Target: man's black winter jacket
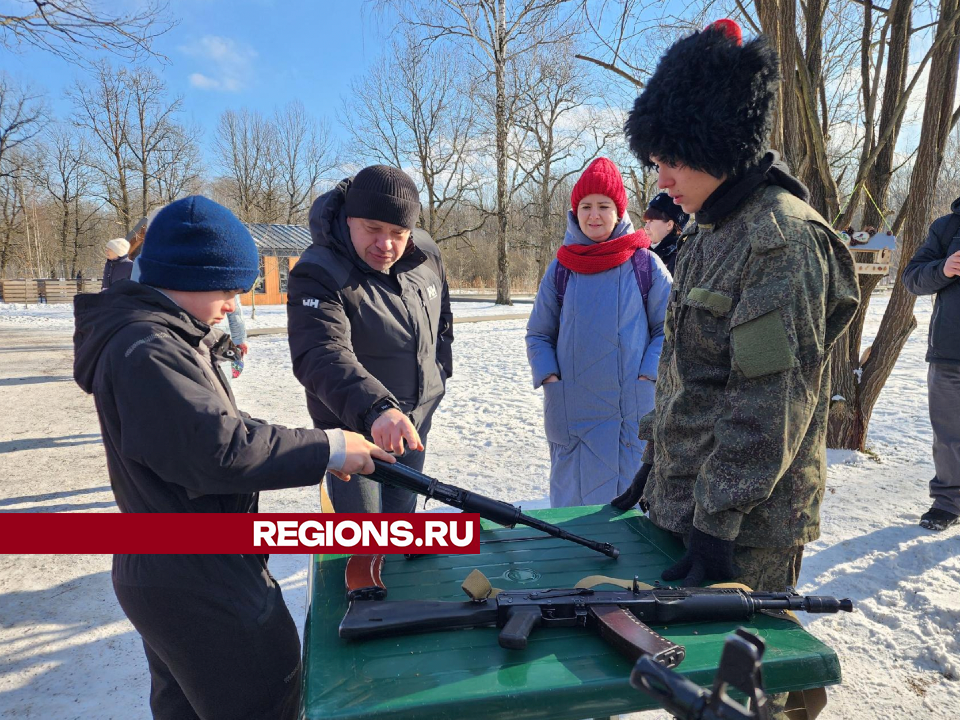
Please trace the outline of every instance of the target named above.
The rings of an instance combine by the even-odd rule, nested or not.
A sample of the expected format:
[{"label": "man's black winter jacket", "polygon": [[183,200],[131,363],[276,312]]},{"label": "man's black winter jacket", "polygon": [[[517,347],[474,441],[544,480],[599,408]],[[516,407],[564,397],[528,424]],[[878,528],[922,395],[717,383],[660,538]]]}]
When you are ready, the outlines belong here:
[{"label": "man's black winter jacket", "polygon": [[426,232],[414,229],[408,249],[386,274],[372,269],[359,257],[351,241],[343,207],[349,179],[316,200],[309,215],[313,244],[301,257],[290,274],[288,301],[288,334],[294,373],[306,390],[308,408],[317,428],[342,427],[369,435],[371,425],[385,401],[409,415],[418,429],[437,407],[443,395],[446,379],[452,375],[452,318],[448,289],[439,249]]},{"label": "man's black winter jacket", "polygon": [[945,277],[943,270],[947,258],[960,250],[960,198],[952,204],[952,214],[938,218],[931,226],[925,243],[920,247],[903,272],[903,283],[910,292],[919,295],[935,294],[934,309],[930,324],[926,362],[960,365],[960,277]]}]

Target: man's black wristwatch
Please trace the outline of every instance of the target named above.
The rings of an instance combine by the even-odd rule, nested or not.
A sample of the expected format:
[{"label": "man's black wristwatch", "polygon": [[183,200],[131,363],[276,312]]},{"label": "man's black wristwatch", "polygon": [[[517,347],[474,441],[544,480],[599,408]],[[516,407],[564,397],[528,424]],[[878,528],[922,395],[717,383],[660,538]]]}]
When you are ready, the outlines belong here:
[{"label": "man's black wristwatch", "polygon": [[391,409],[401,410],[399,404],[391,398],[385,398],[376,402],[367,413],[365,420],[365,428],[369,436],[373,424],[380,415]]}]

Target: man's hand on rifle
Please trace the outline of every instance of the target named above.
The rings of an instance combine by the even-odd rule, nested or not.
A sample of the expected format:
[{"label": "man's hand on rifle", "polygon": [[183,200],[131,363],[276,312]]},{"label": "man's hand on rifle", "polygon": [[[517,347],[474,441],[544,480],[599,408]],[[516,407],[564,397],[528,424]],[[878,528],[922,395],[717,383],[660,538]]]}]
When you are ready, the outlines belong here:
[{"label": "man's hand on rifle", "polygon": [[666,581],[682,580],[683,587],[697,587],[706,579],[722,582],[732,580],[740,575],[740,568],[733,562],[735,542],[720,539],[699,530],[693,527],[687,545],[687,552],[681,560],[663,572],[660,577]]},{"label": "man's hand on rifle", "polygon": [[374,443],[385,451],[400,455],[405,452],[404,443],[405,439],[409,449],[422,451],[424,447],[417,431],[410,419],[399,410],[391,408],[378,416],[371,428],[371,435]]},{"label": "man's hand on rifle", "polygon": [[367,474],[374,472],[374,458],[391,463],[396,462],[395,458],[375,444],[368,441],[360,434],[348,431],[344,431],[346,455],[342,469],[338,471],[329,471],[342,480],[349,481],[352,473]]}]

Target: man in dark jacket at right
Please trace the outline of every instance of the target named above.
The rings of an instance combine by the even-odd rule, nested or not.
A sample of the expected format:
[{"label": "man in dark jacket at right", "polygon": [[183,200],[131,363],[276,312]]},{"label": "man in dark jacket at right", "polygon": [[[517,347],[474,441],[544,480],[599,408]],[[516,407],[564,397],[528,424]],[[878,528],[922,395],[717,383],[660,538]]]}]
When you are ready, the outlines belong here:
[{"label": "man in dark jacket at right", "polygon": [[928,377],[929,409],[934,438],[933,451],[935,474],[929,485],[933,506],[921,517],[920,525],[928,529],[940,531],[957,524],[960,519],[960,401],[960,272],[960,197],[951,206],[952,213],[939,218],[931,225],[926,242],[920,247],[905,269],[903,279],[905,287],[916,295],[935,295],[933,312],[930,324],[926,360],[929,364]]},{"label": "man in dark jacket at right", "polygon": [[[347,428],[371,438],[380,448],[398,455],[401,463],[421,471],[433,414],[444,395],[446,381],[452,374],[452,320],[448,288],[439,249],[426,232],[415,228],[420,212],[419,193],[412,179],[398,169],[378,164],[364,169],[315,201],[309,215],[313,245],[303,254],[289,276],[288,333],[294,373],[306,390],[308,409],[317,428]],[[337,512],[414,512],[416,496],[408,491],[380,485],[362,477],[347,483],[327,474],[328,493]]]}]

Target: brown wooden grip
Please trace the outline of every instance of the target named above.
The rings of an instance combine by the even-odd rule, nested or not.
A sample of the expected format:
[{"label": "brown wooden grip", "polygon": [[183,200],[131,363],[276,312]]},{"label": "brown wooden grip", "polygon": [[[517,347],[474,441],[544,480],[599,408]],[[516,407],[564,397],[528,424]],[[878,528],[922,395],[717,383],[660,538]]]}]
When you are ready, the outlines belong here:
[{"label": "brown wooden grip", "polygon": [[682,661],[685,655],[685,648],[661,636],[643,623],[629,611],[616,605],[608,606],[590,606],[590,612],[596,623],[600,637],[634,663],[643,655],[648,655],[667,667],[674,667]]},{"label": "brown wooden grip", "polygon": [[381,579],[381,571],[384,560],[384,555],[352,555],[347,562],[345,574],[345,580],[347,595],[350,600],[360,599],[365,600],[383,600],[387,594],[387,590]]}]

